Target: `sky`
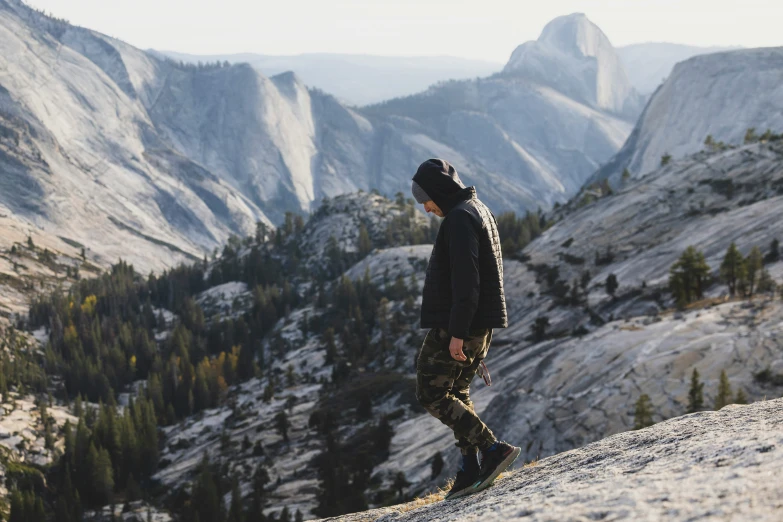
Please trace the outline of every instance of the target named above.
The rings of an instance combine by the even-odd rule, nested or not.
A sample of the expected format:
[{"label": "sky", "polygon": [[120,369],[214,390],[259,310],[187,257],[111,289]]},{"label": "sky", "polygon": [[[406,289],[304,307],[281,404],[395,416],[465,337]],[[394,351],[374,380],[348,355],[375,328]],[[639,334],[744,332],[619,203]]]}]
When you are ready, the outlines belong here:
[{"label": "sky", "polygon": [[703,46],[733,46],[754,47],[783,45],[783,1],[765,0],[536,0],[285,0],[269,1],[211,0],[27,0],[28,4],[75,24],[119,38],[137,47],[205,55],[247,52],[276,55],[322,52],[400,56],[447,55],[505,63],[516,45],[537,38],[546,23],[557,16],[581,11],[603,30],[615,46],[654,41],[662,41]]}]

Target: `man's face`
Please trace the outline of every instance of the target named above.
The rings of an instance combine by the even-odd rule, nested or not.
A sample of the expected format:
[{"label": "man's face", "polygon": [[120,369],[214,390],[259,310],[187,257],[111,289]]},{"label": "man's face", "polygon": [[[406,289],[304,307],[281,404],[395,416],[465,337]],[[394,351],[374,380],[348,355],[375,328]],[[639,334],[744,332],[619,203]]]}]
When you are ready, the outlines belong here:
[{"label": "man's face", "polygon": [[430,200],[424,203],[424,208],[427,213],[432,213],[439,217],[444,217],[443,213],[439,207],[435,204],[433,200]]}]

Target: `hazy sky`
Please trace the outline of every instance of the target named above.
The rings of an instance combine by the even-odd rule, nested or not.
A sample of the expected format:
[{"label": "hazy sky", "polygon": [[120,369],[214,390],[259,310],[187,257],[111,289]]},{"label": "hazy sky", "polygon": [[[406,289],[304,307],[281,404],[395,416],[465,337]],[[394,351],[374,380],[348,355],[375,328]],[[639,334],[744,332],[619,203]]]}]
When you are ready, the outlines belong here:
[{"label": "hazy sky", "polygon": [[750,47],[783,45],[783,0],[548,0],[542,1],[504,0],[301,0],[251,1],[229,0],[27,0],[29,4],[80,25],[120,38],[138,47],[201,54],[248,52],[268,54],[295,54],[309,52],[324,52],[392,55],[448,55],[505,62],[517,44],[536,38],[545,24],[554,17],[582,11],[606,33],[615,46],[651,41],[664,41],[697,45],[741,46]]}]

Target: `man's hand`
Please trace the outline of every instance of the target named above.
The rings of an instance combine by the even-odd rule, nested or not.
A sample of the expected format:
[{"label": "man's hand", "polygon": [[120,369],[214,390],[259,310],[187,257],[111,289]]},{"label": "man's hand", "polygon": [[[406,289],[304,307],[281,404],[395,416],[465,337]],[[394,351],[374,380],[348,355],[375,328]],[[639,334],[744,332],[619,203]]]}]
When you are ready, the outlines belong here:
[{"label": "man's hand", "polygon": [[466,361],[466,357],[463,351],[464,340],[452,336],[449,347],[450,354],[452,358],[458,361]]}]

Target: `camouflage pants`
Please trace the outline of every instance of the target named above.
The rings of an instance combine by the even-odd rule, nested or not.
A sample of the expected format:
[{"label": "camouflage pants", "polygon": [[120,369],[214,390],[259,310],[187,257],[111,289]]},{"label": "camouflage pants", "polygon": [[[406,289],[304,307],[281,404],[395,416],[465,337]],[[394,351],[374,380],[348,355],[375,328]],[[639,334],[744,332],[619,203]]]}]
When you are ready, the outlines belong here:
[{"label": "camouflage pants", "polygon": [[417,386],[416,395],[419,402],[429,413],[451,428],[457,440],[456,444],[465,455],[490,445],[494,442],[495,436],[476,414],[469,393],[470,384],[482,360],[486,357],[492,337],[492,329],[470,330],[469,335],[464,339],[463,351],[467,359],[463,361],[458,361],[452,358],[449,351],[450,337],[446,329],[436,328],[430,330],[427,334],[417,360]]}]

